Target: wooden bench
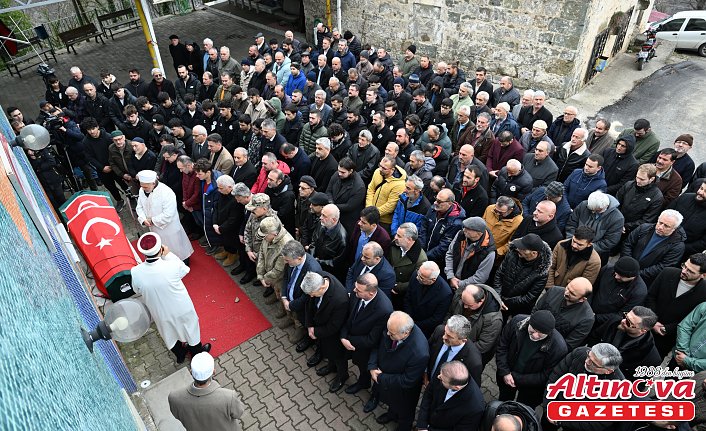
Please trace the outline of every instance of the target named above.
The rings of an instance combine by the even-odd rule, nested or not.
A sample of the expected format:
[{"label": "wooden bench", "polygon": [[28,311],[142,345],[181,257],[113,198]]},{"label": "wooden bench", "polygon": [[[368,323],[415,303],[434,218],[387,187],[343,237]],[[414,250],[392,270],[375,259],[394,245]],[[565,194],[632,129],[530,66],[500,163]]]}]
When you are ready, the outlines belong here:
[{"label": "wooden bench", "polygon": [[15,73],[21,78],[21,71],[25,70],[49,60],[50,56],[57,62],[55,51],[51,42],[48,38],[46,46],[42,40],[35,36],[28,40],[29,43],[22,44],[19,48],[23,50],[30,46],[34,48],[24,54],[16,56],[10,56],[4,51],[0,53],[7,69],[12,77]]},{"label": "wooden bench", "polygon": [[140,19],[136,17],[132,8],[125,9],[98,16],[97,18],[105,36],[109,36],[114,39],[113,33],[117,30],[123,28],[126,30],[133,27],[137,28],[139,27]]},{"label": "wooden bench", "polygon": [[96,44],[100,38],[101,43],[105,44],[102,33],[96,28],[95,24],[90,23],[68,31],[61,32],[58,36],[67,48],[67,52],[70,53],[72,49],[76,55],[77,53],[74,46],[77,43],[95,38]]}]

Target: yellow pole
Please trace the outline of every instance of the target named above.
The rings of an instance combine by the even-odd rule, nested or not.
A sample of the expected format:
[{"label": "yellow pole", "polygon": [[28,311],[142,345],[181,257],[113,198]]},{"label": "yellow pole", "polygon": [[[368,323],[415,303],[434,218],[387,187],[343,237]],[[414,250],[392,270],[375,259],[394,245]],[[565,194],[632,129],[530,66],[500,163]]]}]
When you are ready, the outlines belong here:
[{"label": "yellow pole", "polygon": [[331,2],[331,0],[326,0],[326,9],[327,25],[329,29],[332,29]]},{"label": "yellow pole", "polygon": [[166,79],[166,71],[162,64],[161,57],[158,50],[154,35],[154,31],[151,25],[148,7],[144,4],[144,0],[139,0],[135,2],[138,15],[140,19],[141,25],[146,41],[147,46],[152,60],[153,66],[161,69]]}]

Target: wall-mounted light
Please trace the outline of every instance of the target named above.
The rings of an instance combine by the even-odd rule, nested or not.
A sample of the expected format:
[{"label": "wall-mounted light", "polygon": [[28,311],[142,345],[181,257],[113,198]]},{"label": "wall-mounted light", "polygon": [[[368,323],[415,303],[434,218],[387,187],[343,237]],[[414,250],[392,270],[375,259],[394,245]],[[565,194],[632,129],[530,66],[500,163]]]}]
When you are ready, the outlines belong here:
[{"label": "wall-mounted light", "polygon": [[95,341],[114,339],[120,342],[132,342],[142,337],[150,327],[151,319],[149,312],[142,302],[134,298],[127,298],[110,305],[106,308],[105,319],[101,321],[97,324],[95,329],[91,331],[81,328],[82,337],[89,351],[93,353],[93,345]]}]

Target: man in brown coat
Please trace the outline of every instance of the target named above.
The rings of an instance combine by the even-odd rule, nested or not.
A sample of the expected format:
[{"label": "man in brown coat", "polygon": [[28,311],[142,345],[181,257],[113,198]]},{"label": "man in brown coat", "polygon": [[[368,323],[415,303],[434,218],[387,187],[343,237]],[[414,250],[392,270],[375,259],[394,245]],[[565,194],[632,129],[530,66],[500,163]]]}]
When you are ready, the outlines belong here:
[{"label": "man in brown coat", "polygon": [[552,256],[552,261],[545,290],[547,290],[555,286],[560,286],[564,287],[575,278],[579,277],[583,277],[594,283],[601,267],[600,255],[593,249],[592,243],[595,233],[593,229],[587,226],[579,226],[576,230],[572,238],[559,242],[554,248]]},{"label": "man in brown coat", "polygon": [[214,372],[214,359],[208,352],[202,352],[193,357],[191,363],[191,372],[194,382],[188,387],[176,390],[169,394],[168,399],[170,410],[176,419],[180,421],[187,431],[207,430],[212,431],[230,430],[237,431],[242,430],[238,419],[242,417],[244,410],[244,405],[236,391],[220,387],[219,383],[212,379]]}]

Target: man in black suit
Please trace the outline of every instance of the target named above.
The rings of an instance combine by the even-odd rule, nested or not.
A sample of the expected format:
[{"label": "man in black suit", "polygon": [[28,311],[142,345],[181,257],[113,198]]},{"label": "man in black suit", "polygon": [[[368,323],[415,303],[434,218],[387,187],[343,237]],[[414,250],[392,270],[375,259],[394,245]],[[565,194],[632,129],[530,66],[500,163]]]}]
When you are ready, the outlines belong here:
[{"label": "man in black suit", "polygon": [[697,253],[691,255],[682,266],[681,270],[677,268],[665,268],[654,280],[649,289],[644,305],[654,311],[658,317],[658,321],[652,329],[655,340],[655,345],[663,358],[673,348],[676,342],[678,325],[697,305],[706,300],[706,254]]},{"label": "man in black suit", "polygon": [[439,277],[440,273],[439,266],[433,261],[428,261],[423,263],[419,269],[412,274],[405,300],[404,310],[415,320],[426,338],[430,337],[435,328],[442,323],[452,301],[453,293],[446,281]]},{"label": "man in black suit", "polygon": [[359,376],[358,381],[347,388],[345,392],[349,394],[354,394],[363,389],[371,387],[370,374],[367,369],[368,361],[371,351],[378,346],[388,319],[393,310],[392,304],[386,295],[380,293],[376,277],[370,272],[357,277],[354,290],[349,300],[348,311],[348,318],[341,331],[341,343],[348,352],[353,362],[359,369]]},{"label": "man in black suit", "polygon": [[389,298],[396,282],[396,278],[394,270],[390,263],[384,256],[382,247],[376,241],[370,241],[363,247],[361,257],[350,268],[347,274],[345,287],[348,293],[352,293],[358,276],[369,272],[376,276],[378,283],[379,289],[386,294]]},{"label": "man in black suit", "polygon": [[410,430],[414,419],[414,415],[422,384],[424,372],[429,359],[428,343],[420,328],[416,326],[412,318],[406,313],[399,311],[394,311],[387,322],[387,330],[383,335],[379,345],[371,353],[368,363],[368,369],[374,382],[371,398],[364,406],[364,412],[368,413],[374,410],[380,400],[388,405],[388,411],[377,417],[376,421],[382,425],[394,421],[398,422],[397,430]]},{"label": "man in black suit", "polygon": [[250,188],[252,188],[258,177],[258,172],[253,164],[249,161],[247,149],[238,146],[233,153],[234,167],[230,174],[230,175],[236,183],[242,182]]},{"label": "man in black suit", "polygon": [[206,142],[208,133],[205,127],[200,125],[196,125],[192,130],[192,136],[193,142],[191,146],[191,151],[189,155],[191,156],[193,161],[195,162],[202,158],[210,159],[211,153]]},{"label": "man in black suit", "polygon": [[451,316],[443,326],[439,324],[429,340],[430,359],[425,377],[427,382],[434,382],[439,376],[440,370],[445,363],[452,361],[459,361],[467,367],[470,375],[480,388],[483,364],[480,352],[473,342],[469,340],[471,332],[471,322],[465,317],[459,314]]},{"label": "man in black suit", "polygon": [[435,382],[430,382],[423,395],[417,419],[417,431],[448,429],[471,431],[478,430],[485,408],[485,403],[479,387],[474,380],[469,377],[468,369],[461,361],[446,362],[441,368],[441,372]]},{"label": "man in black suit", "polygon": [[295,331],[289,337],[290,341],[297,344],[297,351],[301,352],[313,344],[313,340],[309,338],[306,329],[304,328],[305,320],[305,309],[308,296],[303,294],[300,286],[303,279],[306,274],[311,271],[318,272],[322,271],[320,264],[310,255],[306,253],[303,245],[297,241],[290,241],[283,246],[282,251],[283,260],[287,265],[284,272],[282,287],[282,300],[284,308],[288,313],[285,322],[279,323],[278,327],[283,328],[291,325],[289,324],[284,325],[286,321],[292,322],[295,326]]},{"label": "man in black suit", "polygon": [[305,324],[309,337],[318,342],[322,356],[328,360],[327,364],[316,370],[317,375],[324,376],[336,371],[337,375],[334,380],[330,383],[329,390],[335,392],[341,388],[348,378],[348,368],[344,348],[340,341],[340,331],[346,321],[348,302],[348,296],[345,289],[337,279],[329,273],[322,271],[320,273],[314,272],[307,273],[301,283],[301,291],[310,297],[305,306]]}]

